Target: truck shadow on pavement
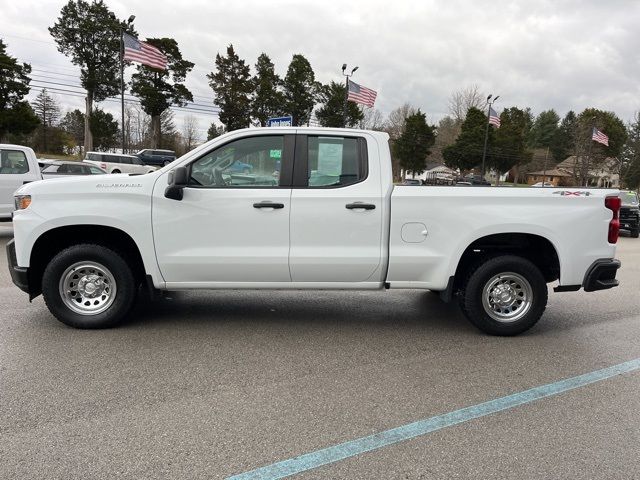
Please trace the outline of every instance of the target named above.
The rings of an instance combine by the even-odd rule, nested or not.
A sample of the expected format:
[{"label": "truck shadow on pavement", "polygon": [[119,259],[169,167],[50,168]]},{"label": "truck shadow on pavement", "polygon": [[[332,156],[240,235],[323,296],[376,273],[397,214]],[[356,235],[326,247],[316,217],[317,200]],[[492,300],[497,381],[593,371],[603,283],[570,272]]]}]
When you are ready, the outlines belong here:
[{"label": "truck shadow on pavement", "polygon": [[443,303],[436,294],[421,291],[371,292],[352,291],[348,292],[326,291],[317,292],[295,291],[221,291],[204,292],[170,292],[167,297],[152,301],[141,299],[136,306],[123,326],[128,327],[175,324],[179,328],[196,325],[200,326],[232,323],[242,326],[277,324],[282,325],[366,326],[370,328],[417,328],[424,330],[476,331],[468,323],[456,305]]}]

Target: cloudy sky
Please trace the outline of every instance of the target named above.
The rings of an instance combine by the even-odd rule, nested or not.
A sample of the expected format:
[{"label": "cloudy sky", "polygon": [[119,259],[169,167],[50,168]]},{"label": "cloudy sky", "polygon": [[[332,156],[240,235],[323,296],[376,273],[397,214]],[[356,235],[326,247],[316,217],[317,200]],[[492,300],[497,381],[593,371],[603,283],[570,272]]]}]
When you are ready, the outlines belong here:
[{"label": "cloudy sky", "polygon": [[[136,14],[135,26],[141,37],[171,36],[177,39],[184,57],[197,64],[186,81],[200,110],[213,110],[211,91],[205,77],[213,68],[214,56],[232,42],[239,55],[252,65],[261,51],[270,55],[279,74],[284,75],[292,55],[299,52],[308,58],[319,81],[342,80],[340,68],[343,63],[360,66],[353,80],[378,91],[377,107],[385,115],[406,101],[426,112],[429,121],[436,122],[447,113],[448,99],[452,92],[475,84],[485,93],[499,94],[498,111],[507,106],[531,107],[535,113],[552,107],[562,115],[570,109],[578,111],[590,106],[615,112],[626,122],[640,109],[640,2],[628,0],[590,1],[565,0],[548,1],[368,0],[343,1],[243,0],[119,1],[107,0],[107,4],[121,19]],[[64,1],[0,0],[0,35],[8,45],[9,53],[34,66],[33,84],[78,91],[72,87],[45,82],[78,85],[77,70],[56,48],[47,30],[56,20]],[[50,90],[65,108],[82,106],[82,97]],[[202,137],[215,115],[197,112]],[[104,102],[102,106],[115,114],[119,113],[117,102]],[[180,129],[186,111],[176,111],[177,125]]]}]

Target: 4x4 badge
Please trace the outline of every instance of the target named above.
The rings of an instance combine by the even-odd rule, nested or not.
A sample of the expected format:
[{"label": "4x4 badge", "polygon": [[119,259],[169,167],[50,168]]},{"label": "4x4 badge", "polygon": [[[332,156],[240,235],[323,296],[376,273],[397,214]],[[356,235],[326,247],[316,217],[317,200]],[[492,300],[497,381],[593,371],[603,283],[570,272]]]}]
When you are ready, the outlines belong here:
[{"label": "4x4 badge", "polygon": [[563,196],[588,196],[592,195],[592,193],[588,191],[556,191],[552,194],[557,194]]}]

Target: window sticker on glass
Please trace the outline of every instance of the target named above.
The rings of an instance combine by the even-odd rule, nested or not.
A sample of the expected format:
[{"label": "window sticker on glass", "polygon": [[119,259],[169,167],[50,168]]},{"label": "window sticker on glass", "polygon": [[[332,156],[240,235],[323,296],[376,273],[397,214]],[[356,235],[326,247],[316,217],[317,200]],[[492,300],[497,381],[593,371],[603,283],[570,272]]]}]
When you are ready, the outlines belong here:
[{"label": "window sticker on glass", "polygon": [[320,139],[318,147],[318,165],[317,169],[319,173],[326,175],[334,175],[339,176],[342,172],[342,166],[343,146],[342,141],[335,141]]},{"label": "window sticker on glass", "polygon": [[278,149],[274,149],[270,150],[270,158],[277,159],[281,159],[282,155],[282,150]]}]

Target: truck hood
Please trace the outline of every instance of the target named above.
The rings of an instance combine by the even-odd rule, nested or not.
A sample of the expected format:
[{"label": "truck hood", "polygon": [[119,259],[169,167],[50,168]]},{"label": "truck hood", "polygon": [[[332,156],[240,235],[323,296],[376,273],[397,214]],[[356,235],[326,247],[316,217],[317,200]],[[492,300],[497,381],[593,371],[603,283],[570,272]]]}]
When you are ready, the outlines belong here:
[{"label": "truck hood", "polygon": [[157,176],[156,172],[142,175],[122,174],[90,175],[86,176],[66,177],[42,180],[28,183],[20,187],[14,194],[18,195],[61,194],[69,194],[80,193],[78,194],[129,192],[140,190],[144,190],[153,185]]}]

